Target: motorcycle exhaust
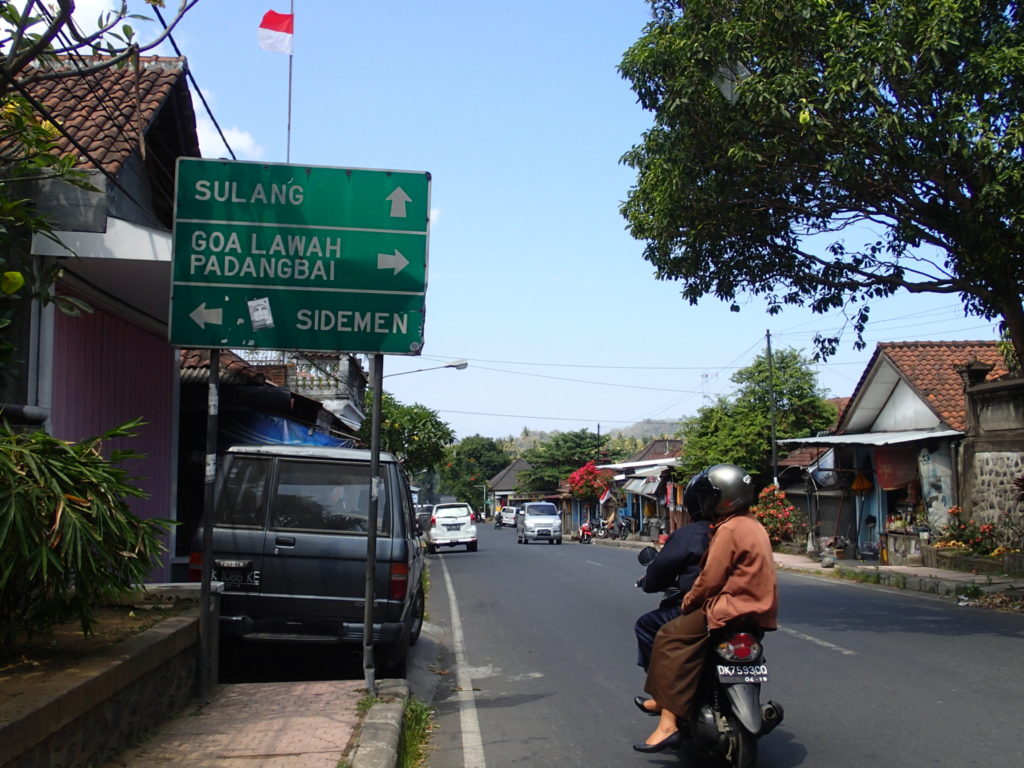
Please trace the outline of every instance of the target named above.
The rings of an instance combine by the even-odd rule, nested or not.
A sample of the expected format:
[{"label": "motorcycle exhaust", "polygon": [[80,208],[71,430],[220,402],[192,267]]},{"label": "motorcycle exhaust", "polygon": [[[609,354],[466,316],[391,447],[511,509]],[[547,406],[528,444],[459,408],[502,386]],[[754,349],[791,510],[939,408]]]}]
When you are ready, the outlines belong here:
[{"label": "motorcycle exhaust", "polygon": [[760,734],[762,736],[768,733],[781,723],[784,716],[784,712],[781,705],[773,701],[769,700],[766,704],[762,705],[762,726]]}]

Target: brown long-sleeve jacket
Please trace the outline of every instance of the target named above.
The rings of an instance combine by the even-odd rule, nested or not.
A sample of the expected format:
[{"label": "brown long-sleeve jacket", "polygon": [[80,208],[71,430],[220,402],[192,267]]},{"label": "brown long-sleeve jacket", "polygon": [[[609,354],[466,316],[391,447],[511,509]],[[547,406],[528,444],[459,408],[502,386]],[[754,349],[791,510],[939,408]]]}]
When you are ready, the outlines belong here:
[{"label": "brown long-sleeve jacket", "polygon": [[778,609],[775,565],[769,537],[763,526],[749,514],[745,513],[729,517],[712,526],[712,535],[700,575],[683,600],[682,611],[686,614],[703,607],[710,629],[716,629],[739,617],[748,618],[763,630],[777,629],[777,613]]}]

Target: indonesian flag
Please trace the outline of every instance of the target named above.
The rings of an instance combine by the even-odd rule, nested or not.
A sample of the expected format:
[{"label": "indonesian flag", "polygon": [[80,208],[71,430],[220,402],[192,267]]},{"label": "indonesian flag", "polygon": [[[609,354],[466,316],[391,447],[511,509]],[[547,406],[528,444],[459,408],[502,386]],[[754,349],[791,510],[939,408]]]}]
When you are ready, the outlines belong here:
[{"label": "indonesian flag", "polygon": [[258,41],[261,48],[268,51],[292,55],[292,45],[294,21],[294,14],[282,14],[269,10],[263,17],[258,29]]},{"label": "indonesian flag", "polygon": [[603,505],[611,496],[611,492],[610,488],[604,490],[604,492],[600,498],[599,503]]}]

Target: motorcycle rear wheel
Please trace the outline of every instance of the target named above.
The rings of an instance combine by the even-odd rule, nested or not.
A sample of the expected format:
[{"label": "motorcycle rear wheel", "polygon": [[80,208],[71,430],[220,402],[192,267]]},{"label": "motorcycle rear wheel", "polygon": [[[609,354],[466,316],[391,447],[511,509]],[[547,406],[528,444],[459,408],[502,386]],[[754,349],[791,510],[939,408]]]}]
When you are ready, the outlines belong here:
[{"label": "motorcycle rear wheel", "polygon": [[756,768],[757,760],[757,737],[745,729],[734,715],[730,714],[727,717],[731,732],[729,738],[730,746],[728,761],[730,768]]},{"label": "motorcycle rear wheel", "polygon": [[619,535],[619,539],[623,541],[627,540],[629,535],[629,531],[623,530]]},{"label": "motorcycle rear wheel", "polygon": [[599,528],[598,529],[595,535],[599,538],[603,539],[607,537],[608,533],[607,529]]}]

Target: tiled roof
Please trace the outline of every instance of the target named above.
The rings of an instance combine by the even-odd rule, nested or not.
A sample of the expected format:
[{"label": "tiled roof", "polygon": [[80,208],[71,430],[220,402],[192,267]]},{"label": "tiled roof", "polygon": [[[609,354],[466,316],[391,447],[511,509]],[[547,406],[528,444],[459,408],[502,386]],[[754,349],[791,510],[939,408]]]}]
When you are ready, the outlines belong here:
[{"label": "tiled roof", "polygon": [[[188,99],[186,109],[191,111],[191,102],[184,80],[186,65],[185,58],[141,57],[138,76],[132,66],[110,68],[86,75],[35,81],[27,86],[28,91],[48,109],[54,119],[75,138],[96,162],[80,159],[79,168],[99,168],[115,175],[131,154],[138,148],[140,132],[145,133],[174,90],[179,87]],[[180,129],[186,155],[198,157],[200,153],[192,119]],[[71,67],[81,68],[94,63],[98,59],[85,57],[74,60],[64,59],[55,67],[59,71],[69,71]],[[67,138],[60,136],[55,143],[63,154],[80,154]]]},{"label": "tiled roof", "polygon": [[683,447],[683,441],[679,439],[660,439],[652,441],[647,445],[637,454],[626,461],[631,462],[653,460],[668,458],[674,458],[679,456]]},{"label": "tiled roof", "polygon": [[964,383],[955,369],[973,360],[994,366],[987,380],[992,380],[1008,373],[997,342],[993,341],[949,341],[945,342],[900,342],[880,343],[855,390],[855,396],[864,384],[868,375],[875,367],[880,355],[885,355],[898,370],[908,384],[918,395],[950,428],[963,431],[966,427]]},{"label": "tiled roof", "polygon": [[[262,373],[230,350],[221,348],[219,376],[222,384],[260,385],[268,383]],[[210,349],[181,349],[179,353],[181,377],[182,383],[208,383],[209,377]]]}]

